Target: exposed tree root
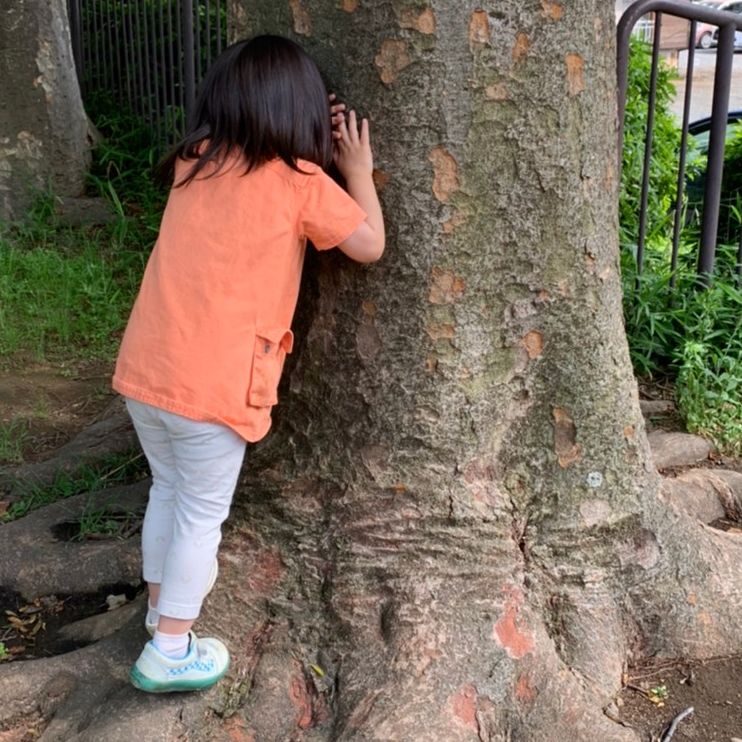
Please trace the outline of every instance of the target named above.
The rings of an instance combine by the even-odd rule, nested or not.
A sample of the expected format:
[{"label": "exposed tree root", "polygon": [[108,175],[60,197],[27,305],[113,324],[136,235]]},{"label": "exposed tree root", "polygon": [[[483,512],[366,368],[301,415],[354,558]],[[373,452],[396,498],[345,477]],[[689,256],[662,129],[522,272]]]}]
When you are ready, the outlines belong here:
[{"label": "exposed tree root", "polygon": [[113,488],[92,494],[81,494],[39,509],[18,520],[0,527],[0,586],[20,593],[28,599],[43,595],[55,594],[95,592],[103,585],[122,583],[138,584],[141,580],[141,558],[138,538],[74,542],[58,540],[55,534],[55,527],[64,522],[81,518],[81,514],[109,509],[120,511],[141,511],[146,503],[149,484],[147,480],[133,485]]}]

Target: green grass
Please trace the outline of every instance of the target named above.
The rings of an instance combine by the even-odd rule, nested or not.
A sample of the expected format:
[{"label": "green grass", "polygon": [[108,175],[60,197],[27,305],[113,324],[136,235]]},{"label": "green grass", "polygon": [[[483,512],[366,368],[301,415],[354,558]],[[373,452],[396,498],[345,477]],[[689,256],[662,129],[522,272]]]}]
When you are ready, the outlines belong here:
[{"label": "green grass", "polygon": [[72,472],[63,471],[58,473],[54,481],[49,486],[21,485],[22,495],[20,499],[13,503],[4,514],[0,515],[0,524],[16,520],[41,507],[85,492],[92,493],[114,486],[138,481],[146,475],[147,471],[145,458],[142,453],[128,453],[108,456],[93,465],[84,465]]},{"label": "green grass", "polygon": [[77,531],[70,540],[78,542],[93,538],[111,538],[122,537],[136,529],[142,520],[143,512],[114,512],[107,508],[93,508],[88,504],[75,525]]},{"label": "green grass", "polygon": [[144,254],[119,249],[106,229],[84,234],[80,230],[56,229],[46,234],[44,239],[34,240],[17,231],[8,230],[0,236],[0,295],[4,298],[0,307],[0,354],[6,358],[23,353],[30,354],[39,360],[74,346],[78,356],[112,358],[136,291],[144,262]]},{"label": "green grass", "polygon": [[70,354],[78,360],[93,358],[112,359],[138,288],[149,251],[155,240],[166,193],[151,180],[155,151],[150,133],[145,125],[103,96],[88,103],[88,112],[105,138],[96,148],[88,181],[88,195],[98,195],[108,200],[115,217],[111,223],[100,227],[62,225],[56,214],[57,203],[53,194],[41,192],[21,223],[0,224],[0,355],[7,364],[15,358],[31,355],[36,361]]},{"label": "green grass", "polygon": [[23,447],[28,434],[28,425],[25,420],[18,418],[14,418],[8,422],[0,423],[0,462],[13,464],[18,463],[22,463],[23,458],[22,455]]}]

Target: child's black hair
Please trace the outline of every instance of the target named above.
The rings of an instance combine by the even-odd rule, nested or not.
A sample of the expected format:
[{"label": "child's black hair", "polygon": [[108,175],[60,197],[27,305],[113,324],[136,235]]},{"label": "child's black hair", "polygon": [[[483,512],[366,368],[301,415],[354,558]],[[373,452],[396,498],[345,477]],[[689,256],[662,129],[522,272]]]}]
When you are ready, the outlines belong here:
[{"label": "child's black hair", "polygon": [[327,92],[316,64],[300,46],[288,39],[278,36],[264,35],[234,43],[225,49],[210,67],[201,85],[194,112],[184,137],[158,166],[158,179],[169,185],[172,181],[176,159],[195,160],[190,170],[175,186],[187,185],[211,161],[217,160],[217,173],[227,154],[242,152],[247,173],[271,159],[279,158],[298,172],[297,159],[305,159],[326,169],[332,161],[331,122]]}]

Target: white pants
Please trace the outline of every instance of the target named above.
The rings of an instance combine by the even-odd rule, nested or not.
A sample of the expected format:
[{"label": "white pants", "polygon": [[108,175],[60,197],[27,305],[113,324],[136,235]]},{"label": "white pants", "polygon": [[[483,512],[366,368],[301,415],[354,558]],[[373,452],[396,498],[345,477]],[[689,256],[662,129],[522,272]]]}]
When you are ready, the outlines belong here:
[{"label": "white pants", "polygon": [[162,584],[157,609],[161,615],[185,620],[197,619],[221,538],[221,526],[228,514],[245,452],[246,441],[225,425],[197,421],[127,398],[126,405],[152,473],[152,484],[142,532],[143,575],[146,582]]}]

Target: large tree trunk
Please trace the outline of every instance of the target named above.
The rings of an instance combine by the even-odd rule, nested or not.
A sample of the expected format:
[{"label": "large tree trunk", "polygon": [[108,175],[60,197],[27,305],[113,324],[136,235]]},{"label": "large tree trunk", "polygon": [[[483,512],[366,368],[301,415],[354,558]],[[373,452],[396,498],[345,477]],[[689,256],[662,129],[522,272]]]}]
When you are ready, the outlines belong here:
[{"label": "large tree trunk", "polygon": [[[98,712],[102,679],[86,705],[79,689],[47,728],[45,739],[124,740],[146,727],[152,739],[287,741],[292,740],[638,740],[636,733],[609,719],[602,710],[619,688],[625,663],[651,655],[705,657],[737,649],[742,641],[742,551],[738,537],[712,530],[665,504],[648,450],[622,324],[618,267],[614,7],[598,0],[451,2],[265,1],[244,3],[243,31],[295,34],[326,68],[332,87],[370,117],[390,240],[383,262],[370,268],[354,266],[337,254],[311,258],[297,329],[298,343],[283,386],[274,432],[250,453],[221,554],[222,577],[205,610],[203,625],[227,639],[235,657],[229,680],[204,698],[136,698],[118,669],[112,672],[105,715]],[[24,672],[14,667],[0,681],[18,683]],[[121,638],[100,656],[122,656]]]},{"label": "large tree trunk", "polygon": [[56,195],[77,196],[81,194],[89,161],[88,123],[82,105],[73,59],[65,0],[4,0],[0,13],[0,160],[0,218],[19,218],[36,193],[50,186]]}]

